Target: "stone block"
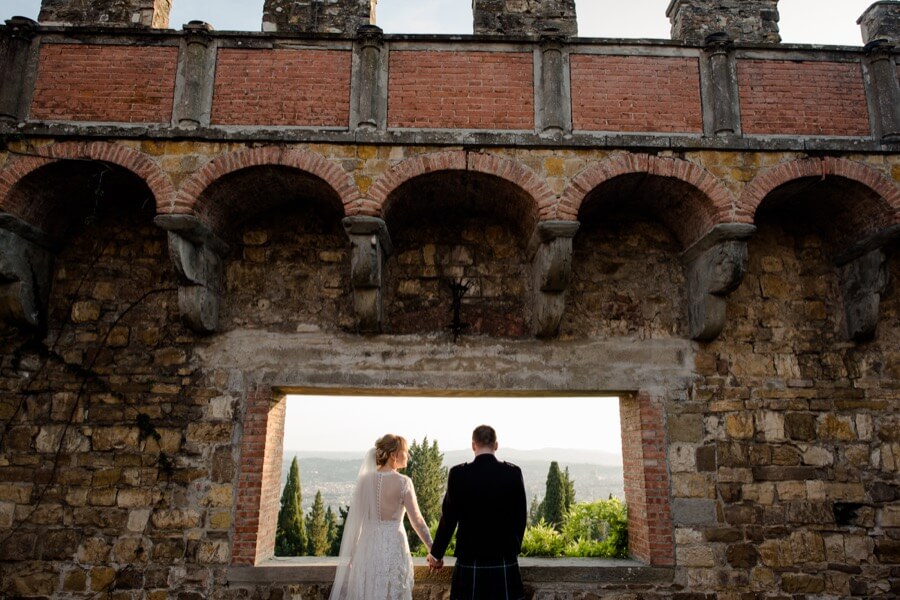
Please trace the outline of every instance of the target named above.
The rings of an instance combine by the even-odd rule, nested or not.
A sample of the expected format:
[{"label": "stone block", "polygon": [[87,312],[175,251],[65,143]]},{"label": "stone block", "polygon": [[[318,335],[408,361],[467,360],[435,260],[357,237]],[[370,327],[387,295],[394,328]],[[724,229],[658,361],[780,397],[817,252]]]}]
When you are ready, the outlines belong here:
[{"label": "stone block", "polygon": [[150,558],[150,550],[148,542],[143,537],[122,537],[117,540],[114,545],[112,551],[112,558],[117,562],[123,564],[130,564],[147,562]]},{"label": "stone block", "polygon": [[881,527],[885,527],[900,528],[900,506],[895,505],[891,506],[887,506],[879,510],[877,521]]},{"label": "stone block", "polygon": [[725,423],[726,431],[727,435],[733,439],[750,439],[754,436],[755,432],[754,420],[751,414],[730,414],[726,416]]},{"label": "stone block", "polygon": [[786,568],[794,565],[794,558],[791,544],[786,540],[764,540],[758,547],[761,562],[767,567],[776,568]]},{"label": "stone block", "polygon": [[785,573],[782,577],[781,589],[790,594],[819,594],[825,591],[825,582],[824,577],[811,575],[802,573]]},{"label": "stone block", "polygon": [[686,526],[717,525],[717,520],[716,501],[703,499],[689,499],[675,498],[672,502],[672,510],[673,520],[677,526]]},{"label": "stone block", "polygon": [[140,532],[145,529],[150,517],[151,511],[148,509],[141,509],[137,510],[133,510],[129,512],[127,529],[132,532]]},{"label": "stone block", "polygon": [[151,522],[154,528],[161,530],[184,530],[199,527],[202,522],[202,516],[200,512],[190,509],[161,509],[153,512],[151,516]]},{"label": "stone block", "polygon": [[63,591],[68,592],[82,592],[86,590],[87,578],[87,572],[83,569],[79,568],[75,568],[66,573],[63,577]]},{"label": "stone block", "polygon": [[680,546],[676,548],[676,561],[679,566],[696,568],[701,567],[713,567],[717,564],[714,553],[711,547],[707,546]]},{"label": "stone block", "polygon": [[107,563],[110,551],[110,547],[108,543],[104,538],[98,537],[88,538],[82,542],[76,553],[76,558],[78,562],[87,565],[102,564]]},{"label": "stone block", "polygon": [[688,414],[670,416],[667,422],[667,432],[670,441],[675,442],[697,443],[703,440],[704,432],[704,428],[703,415],[692,413]]},{"label": "stone block", "polygon": [[95,427],[90,434],[92,449],[97,452],[104,452],[114,450],[137,449],[139,442],[139,431],[136,427],[114,426],[109,427]]},{"label": "stone block", "polygon": [[716,470],[716,450],[715,446],[709,445],[703,447],[697,448],[695,457],[696,467],[699,472],[711,472]]},{"label": "stone block", "polygon": [[115,582],[116,574],[115,569],[108,567],[93,567],[90,572],[90,590],[96,592],[103,592],[109,590]]},{"label": "stone block", "polygon": [[853,429],[853,423],[851,417],[847,416],[839,416],[831,414],[827,414],[819,418],[817,425],[817,433],[818,439],[824,440],[845,441],[852,441],[857,438]]},{"label": "stone block", "polygon": [[211,485],[209,490],[201,501],[201,505],[212,507],[231,507],[233,502],[233,487],[228,483],[223,485]]},{"label": "stone block", "polygon": [[727,547],[726,552],[726,559],[729,565],[734,568],[752,568],[757,564],[760,558],[759,553],[754,544],[748,543],[734,544]]},{"label": "stone block", "polygon": [[834,464],[834,456],[831,451],[819,446],[808,446],[803,452],[803,464],[814,466],[826,466]]},{"label": "stone block", "polygon": [[197,553],[197,559],[200,564],[227,564],[230,560],[231,553],[229,544],[227,540],[216,540],[214,541],[205,541],[200,543]]},{"label": "stone block", "polygon": [[150,507],[154,501],[154,491],[151,489],[137,489],[128,488],[119,490],[116,501],[117,505],[122,508],[137,508]]},{"label": "stone block", "polygon": [[801,441],[811,441],[816,439],[816,420],[815,416],[809,413],[789,413],[785,415],[785,431],[788,438]]},{"label": "stone block", "polygon": [[682,443],[676,443],[669,446],[669,463],[670,469],[673,473],[682,472],[696,472],[696,450],[694,446]]}]

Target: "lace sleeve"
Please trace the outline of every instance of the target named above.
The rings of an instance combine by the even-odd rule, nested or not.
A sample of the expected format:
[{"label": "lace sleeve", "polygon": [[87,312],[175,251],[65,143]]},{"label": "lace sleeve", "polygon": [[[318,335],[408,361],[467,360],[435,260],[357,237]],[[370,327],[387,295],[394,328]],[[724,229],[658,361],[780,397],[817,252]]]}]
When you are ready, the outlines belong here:
[{"label": "lace sleeve", "polygon": [[427,525],[420,511],[418,504],[416,495],[412,481],[407,477],[405,481],[402,500],[407,512],[410,523],[418,536],[426,546],[429,552],[430,552],[433,541]]}]

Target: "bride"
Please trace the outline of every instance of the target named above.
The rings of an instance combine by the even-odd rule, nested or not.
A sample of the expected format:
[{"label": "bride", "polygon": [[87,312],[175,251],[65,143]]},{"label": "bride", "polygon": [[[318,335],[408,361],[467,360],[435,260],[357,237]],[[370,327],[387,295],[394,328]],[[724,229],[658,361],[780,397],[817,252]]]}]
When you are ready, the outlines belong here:
[{"label": "bride", "polygon": [[408,446],[404,437],[388,434],[376,440],[375,447],[368,451],[361,467],[349,512],[346,518],[341,545],[339,565],[329,600],[411,600],[414,575],[408,542],[403,526],[403,513],[408,513],[411,526],[430,552],[432,544],[432,538],[420,511],[411,479],[396,472],[408,464]]}]

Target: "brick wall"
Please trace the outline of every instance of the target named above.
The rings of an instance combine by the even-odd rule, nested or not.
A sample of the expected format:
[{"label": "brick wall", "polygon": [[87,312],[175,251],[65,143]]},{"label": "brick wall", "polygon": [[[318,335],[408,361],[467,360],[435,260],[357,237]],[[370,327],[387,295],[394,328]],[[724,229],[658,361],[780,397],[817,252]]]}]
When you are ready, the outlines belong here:
[{"label": "brick wall", "polygon": [[212,116],[212,124],[223,125],[319,126],[328,127],[349,127],[349,117],[351,56],[350,51],[330,50],[261,50],[219,49],[217,61]]},{"label": "brick wall", "polygon": [[629,56],[599,56],[573,54],[571,58],[573,125],[576,130],[589,131],[652,132],[679,132],[694,133],[702,131],[702,115],[700,97],[699,65],[697,59]]},{"label": "brick wall", "polygon": [[388,123],[390,127],[520,130],[534,129],[533,58],[531,53],[392,51],[390,57],[389,102]]},{"label": "brick wall", "polygon": [[864,136],[869,134],[868,110],[860,65],[855,63],[775,61],[769,60],[741,60],[737,63],[743,132],[749,134]]},{"label": "brick wall", "polygon": [[42,46],[31,112],[32,119],[142,123],[164,123],[171,121],[178,47],[146,47],[102,45],[47,44]]}]

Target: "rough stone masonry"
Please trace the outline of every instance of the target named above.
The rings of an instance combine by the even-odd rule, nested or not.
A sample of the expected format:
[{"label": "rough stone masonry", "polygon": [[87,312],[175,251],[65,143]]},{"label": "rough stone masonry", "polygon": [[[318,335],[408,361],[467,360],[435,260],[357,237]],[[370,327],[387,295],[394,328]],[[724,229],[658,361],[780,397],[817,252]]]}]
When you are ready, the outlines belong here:
[{"label": "rough stone masonry", "polygon": [[[387,35],[373,23],[374,2],[265,2],[261,32],[216,32],[214,19],[167,30],[169,2],[45,0],[39,22],[14,17],[0,28],[0,561],[0,597],[149,600],[327,598],[335,564],[312,558],[273,562],[287,391],[422,391],[458,393],[591,394],[619,396],[630,558],[624,561],[522,561],[528,597],[537,600],[781,600],[900,597],[900,262],[900,85],[898,79],[899,2],[877,2],[860,17],[862,44],[848,48],[779,44],[777,2],[672,1],[673,39],[629,41],[577,39],[574,2],[474,2],[474,36]],[[447,598],[450,574],[432,575],[421,564],[413,597]],[[467,327],[453,340],[450,282],[468,283],[459,313]]]}]

